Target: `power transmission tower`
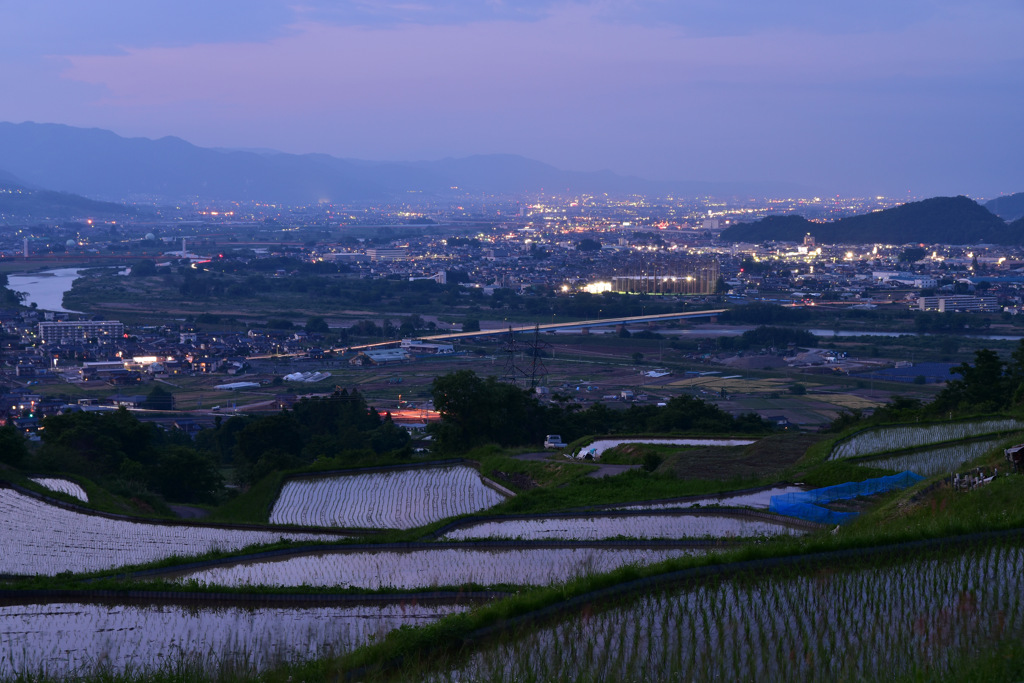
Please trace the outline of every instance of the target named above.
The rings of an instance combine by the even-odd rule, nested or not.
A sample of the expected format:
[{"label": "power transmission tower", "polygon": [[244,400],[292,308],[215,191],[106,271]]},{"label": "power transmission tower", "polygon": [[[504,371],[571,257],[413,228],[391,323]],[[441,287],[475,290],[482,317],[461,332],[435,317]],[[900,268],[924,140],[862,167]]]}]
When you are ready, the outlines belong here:
[{"label": "power transmission tower", "polygon": [[521,350],[515,338],[513,330],[509,325],[508,335],[503,345],[502,350],[506,357],[505,364],[501,380],[518,386],[519,382],[523,373],[521,368],[516,362],[516,354]]},{"label": "power transmission tower", "polygon": [[547,353],[553,346],[549,343],[541,340],[539,329],[539,324],[535,324],[533,340],[524,344],[530,359],[529,380],[529,386],[531,389],[536,387],[547,377],[547,370],[544,364],[543,359]]},{"label": "power transmission tower", "polygon": [[[533,336],[530,341],[517,341],[511,326],[502,349],[506,359],[502,380],[518,386],[532,389],[542,383],[548,374],[543,359],[551,348],[551,344],[544,341],[540,338],[539,324],[535,324]],[[516,361],[519,354],[521,362]]]}]

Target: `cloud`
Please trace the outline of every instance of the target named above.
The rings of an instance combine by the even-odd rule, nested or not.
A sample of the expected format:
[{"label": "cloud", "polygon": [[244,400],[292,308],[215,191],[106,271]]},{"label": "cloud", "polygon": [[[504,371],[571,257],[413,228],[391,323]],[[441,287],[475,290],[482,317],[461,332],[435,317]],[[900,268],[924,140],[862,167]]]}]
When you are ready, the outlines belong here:
[{"label": "cloud", "polygon": [[408,24],[380,29],[307,22],[290,26],[289,34],[261,42],[209,43],[175,47],[126,48],[123,54],[71,56],[63,78],[105,87],[107,105],[167,105],[182,101],[224,102],[273,109],[296,107],[387,107],[415,101],[422,107],[471,107],[476,110],[498,109],[529,95],[564,100],[571,97],[583,104],[618,96],[644,96],[663,102],[678,98],[667,90],[703,84],[757,87],[773,84],[795,89],[823,84],[856,83],[899,75],[919,77],[968,73],[1020,56],[1011,22],[980,27],[939,20],[899,34],[871,33],[831,36],[787,30],[743,36],[691,37],[682,26],[614,25],[603,21],[599,11],[574,4],[535,22],[482,21],[474,24],[431,26]]},{"label": "cloud", "polygon": [[[977,7],[938,0],[916,15],[897,2],[884,23],[867,7],[869,18],[839,21],[854,10],[823,11],[802,0],[781,3],[633,0],[579,2],[306,2],[280,11],[280,3],[264,3],[276,13],[246,29],[212,37],[199,31],[177,41],[125,40],[118,49],[86,50],[54,57],[29,88],[27,77],[0,106],[0,117],[30,110],[32,118],[117,128],[119,132],[152,136],[175,134],[200,144],[278,148],[372,158],[424,158],[498,151],[521,153],[572,168],[609,168],[648,176],[717,178],[822,177],[848,169],[884,175],[876,166],[881,153],[908,159],[937,159],[934,140],[943,130],[974,129],[979,139],[953,136],[941,162],[980,168],[999,146],[1021,149],[1018,120],[1024,110],[1024,54],[1016,29],[1024,23],[1024,6],[999,0]],[[0,72],[0,85],[28,72],[10,61]],[[727,22],[723,6],[744,9]],[[992,151],[989,157],[977,156],[978,147]]]}]

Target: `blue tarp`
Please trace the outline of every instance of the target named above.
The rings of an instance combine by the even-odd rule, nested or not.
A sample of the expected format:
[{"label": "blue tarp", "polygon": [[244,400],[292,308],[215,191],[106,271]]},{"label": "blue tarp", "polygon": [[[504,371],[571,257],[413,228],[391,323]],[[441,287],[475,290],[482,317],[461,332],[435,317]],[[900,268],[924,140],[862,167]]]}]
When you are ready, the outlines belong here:
[{"label": "blue tarp", "polygon": [[769,505],[770,511],[823,524],[842,524],[848,522],[858,515],[854,512],[840,512],[827,509],[816,504],[848,499],[907,488],[922,480],[922,476],[906,471],[895,475],[870,479],[860,482],[852,482],[801,492],[772,496]]}]

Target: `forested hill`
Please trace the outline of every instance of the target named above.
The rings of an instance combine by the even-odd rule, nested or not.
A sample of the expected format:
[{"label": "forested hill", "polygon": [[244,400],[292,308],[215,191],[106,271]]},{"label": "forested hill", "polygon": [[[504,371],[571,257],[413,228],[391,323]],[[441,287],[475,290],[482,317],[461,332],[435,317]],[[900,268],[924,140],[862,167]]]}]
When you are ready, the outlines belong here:
[{"label": "forested hill", "polygon": [[732,242],[801,241],[806,233],[812,234],[818,242],[828,244],[888,243],[893,244],[922,243],[975,244],[981,243],[1004,244],[1019,244],[1024,242],[1024,234],[1018,224],[1009,224],[969,198],[959,197],[938,197],[910,203],[882,211],[847,218],[831,223],[815,223],[798,216],[769,216],[757,222],[737,225],[723,231],[721,239]]},{"label": "forested hill", "polygon": [[139,212],[134,208],[120,204],[92,200],[75,194],[28,188],[12,180],[10,175],[0,171],[0,223],[6,222],[35,221],[50,219],[64,220],[87,217],[108,219],[113,218],[122,219],[137,216]]},{"label": "forested hill", "polygon": [[1014,194],[998,197],[985,203],[985,208],[1008,221],[1013,221],[1024,217],[1024,192],[1019,192]]}]

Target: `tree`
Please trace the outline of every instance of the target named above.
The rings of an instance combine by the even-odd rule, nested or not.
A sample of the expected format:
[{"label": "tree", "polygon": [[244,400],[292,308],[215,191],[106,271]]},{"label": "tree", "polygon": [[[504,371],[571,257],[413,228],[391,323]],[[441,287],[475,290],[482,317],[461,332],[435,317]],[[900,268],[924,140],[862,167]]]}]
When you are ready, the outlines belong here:
[{"label": "tree", "polygon": [[794,395],[804,395],[808,392],[806,386],[800,383],[793,383],[788,388],[789,392]]},{"label": "tree", "polygon": [[25,439],[20,431],[12,425],[6,425],[0,428],[0,462],[16,467],[21,465],[28,458],[28,451]]},{"label": "tree", "polygon": [[480,331],[480,327],[479,320],[471,318],[467,318],[463,320],[462,329],[463,332],[476,332]]},{"label": "tree", "polygon": [[169,499],[184,502],[200,502],[211,501],[223,488],[223,478],[212,459],[201,454],[191,447],[173,446],[163,449],[149,474],[150,486]]},{"label": "tree", "polygon": [[452,453],[463,452],[477,446],[489,443],[511,446],[540,441],[546,429],[543,408],[531,393],[509,384],[499,382],[493,376],[483,379],[470,370],[462,370],[434,379],[432,390],[433,402],[441,417],[441,423],[429,426],[436,439],[438,450]]},{"label": "tree", "polygon": [[274,469],[297,466],[303,445],[303,436],[299,425],[293,416],[286,411],[248,423],[237,435],[234,450],[234,460],[243,481],[254,482]]},{"label": "tree", "polygon": [[916,247],[908,247],[903,250],[899,256],[899,261],[911,263],[924,259],[927,253],[924,248]]},{"label": "tree", "polygon": [[331,331],[324,317],[314,316],[309,318],[305,326],[305,332],[312,334],[327,334]]},{"label": "tree", "polygon": [[173,410],[174,406],[174,398],[172,393],[167,391],[157,384],[149,393],[143,406],[148,409],[155,410]]},{"label": "tree", "polygon": [[145,277],[157,275],[157,268],[155,262],[151,259],[144,259],[135,263],[132,267],[130,273],[130,277]]},{"label": "tree", "polygon": [[960,375],[961,379],[951,380],[937,396],[933,404],[933,408],[940,411],[962,408],[968,408],[973,412],[983,412],[1002,409],[1007,406],[1014,395],[1017,387],[1013,385],[1019,371],[1018,363],[1018,353],[1024,361],[1024,352],[1020,348],[1015,352],[1009,374],[1004,374],[1006,365],[995,352],[988,349],[982,349],[975,352],[975,361],[973,365],[966,362],[949,370],[953,374]]},{"label": "tree", "polygon": [[643,462],[643,469],[648,472],[653,472],[660,466],[664,459],[656,453],[649,452],[644,455]]},{"label": "tree", "polygon": [[587,252],[588,251],[600,251],[602,247],[600,242],[591,238],[585,238],[576,244],[576,250]]}]

